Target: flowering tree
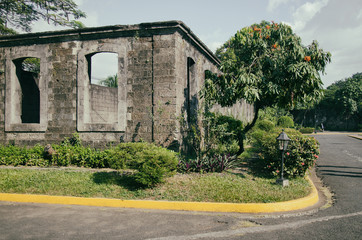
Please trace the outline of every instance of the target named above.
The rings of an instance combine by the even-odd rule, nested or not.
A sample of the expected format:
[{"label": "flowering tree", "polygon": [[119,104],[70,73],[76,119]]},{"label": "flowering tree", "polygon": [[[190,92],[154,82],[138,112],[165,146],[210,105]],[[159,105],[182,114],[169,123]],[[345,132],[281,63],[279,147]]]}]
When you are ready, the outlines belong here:
[{"label": "flowering tree", "polygon": [[245,126],[239,139],[240,154],[244,150],[243,145],[243,140],[245,135],[254,125],[258,117],[259,110],[270,106],[278,106],[282,108],[292,108],[297,103],[303,103],[317,101],[323,96],[322,83],[319,73],[324,73],[325,68],[331,59],[331,54],[320,49],[317,42],[313,41],[309,46],[303,46],[300,37],[294,34],[290,26],[276,23],[263,21],[259,24],[255,24],[249,27],[244,28],[239,31],[225,43],[222,47],[217,50],[216,54],[221,60],[221,65],[222,75],[217,75],[207,71],[204,91],[202,92],[202,96],[210,102],[215,102],[223,106],[231,106],[239,100],[244,99],[249,103],[254,105],[255,111],[253,121]]}]

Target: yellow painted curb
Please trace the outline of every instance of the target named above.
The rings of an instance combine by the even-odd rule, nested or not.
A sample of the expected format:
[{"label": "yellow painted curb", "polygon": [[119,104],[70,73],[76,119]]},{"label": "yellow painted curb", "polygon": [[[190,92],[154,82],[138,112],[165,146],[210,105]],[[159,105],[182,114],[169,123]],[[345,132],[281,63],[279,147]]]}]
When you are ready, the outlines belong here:
[{"label": "yellow painted curb", "polygon": [[31,195],[33,194],[18,194],[0,193],[0,201],[16,202],[39,203],[57,204],[78,205],[108,207],[134,208],[147,209],[172,210],[198,211],[215,212],[227,212],[250,213],[265,213],[289,211],[297,210],[312,206],[319,201],[318,192],[310,178],[308,176],[308,179],[312,187],[312,192],[306,197],[299,199],[275,203],[222,203],[200,202],[163,201],[139,200],[122,200],[116,199],[94,198],[71,197],[63,196]]},{"label": "yellow painted curb", "polygon": [[358,135],[350,135],[348,136],[356,139],[362,140],[362,136]]}]

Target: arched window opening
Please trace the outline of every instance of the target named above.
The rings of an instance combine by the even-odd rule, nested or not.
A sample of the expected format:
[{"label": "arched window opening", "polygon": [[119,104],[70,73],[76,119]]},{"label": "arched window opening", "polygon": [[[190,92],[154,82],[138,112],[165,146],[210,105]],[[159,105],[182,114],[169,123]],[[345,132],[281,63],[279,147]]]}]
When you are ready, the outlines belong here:
[{"label": "arched window opening", "polygon": [[98,52],[100,53],[95,53],[87,55],[88,63],[88,71],[89,77],[91,84],[109,87],[118,88],[118,79],[117,75],[118,69],[118,54],[111,52]]},{"label": "arched window opening", "polygon": [[196,96],[192,96],[191,92],[193,91],[192,86],[194,85],[195,79],[195,62],[191,57],[187,58],[187,85],[186,104],[187,120],[190,125],[192,121],[195,121],[194,117],[195,118],[196,118],[195,111],[197,107],[195,101]]},{"label": "arched window opening", "polygon": [[16,69],[16,76],[19,82],[21,94],[19,94],[20,98],[20,113],[21,123],[40,123],[40,96],[39,85],[40,63],[40,58],[32,58],[27,58],[17,59],[13,61],[15,65]]}]

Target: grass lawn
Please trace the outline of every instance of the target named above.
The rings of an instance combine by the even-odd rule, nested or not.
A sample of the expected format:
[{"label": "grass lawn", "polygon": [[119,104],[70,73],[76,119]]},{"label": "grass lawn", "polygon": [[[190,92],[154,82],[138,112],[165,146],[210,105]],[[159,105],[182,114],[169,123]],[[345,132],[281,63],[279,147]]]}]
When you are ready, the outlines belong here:
[{"label": "grass lawn", "polygon": [[245,171],[201,174],[178,174],[167,179],[165,183],[149,189],[137,188],[135,183],[129,173],[120,171],[94,171],[82,168],[58,169],[0,168],[0,192],[7,193],[20,193],[54,195],[86,197],[94,197],[124,199],[142,199],[180,201],[232,202],[233,203],[248,203],[252,202],[259,203],[285,201],[300,198],[310,194],[311,188],[308,181],[303,178],[298,178],[290,180],[290,186],[284,188],[275,184],[275,179],[262,178],[253,176]]}]

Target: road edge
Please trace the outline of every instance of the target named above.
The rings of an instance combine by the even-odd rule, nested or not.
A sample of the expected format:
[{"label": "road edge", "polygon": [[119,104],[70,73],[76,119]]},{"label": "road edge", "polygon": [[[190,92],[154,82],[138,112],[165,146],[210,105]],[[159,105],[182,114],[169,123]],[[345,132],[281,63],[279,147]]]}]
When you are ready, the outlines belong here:
[{"label": "road edge", "polygon": [[125,200],[101,198],[87,198],[63,196],[55,196],[27,194],[0,193],[0,201],[12,202],[33,203],[59,204],[66,205],[78,205],[89,206],[106,207],[129,208],[145,209],[166,210],[198,211],[207,212],[252,213],[267,213],[286,212],[304,209],[316,205],[319,201],[318,191],[315,185],[308,175],[307,178],[311,185],[311,192],[308,196],[298,199],[288,201],[273,203],[224,203],[202,202],[161,201],[143,200]]}]

